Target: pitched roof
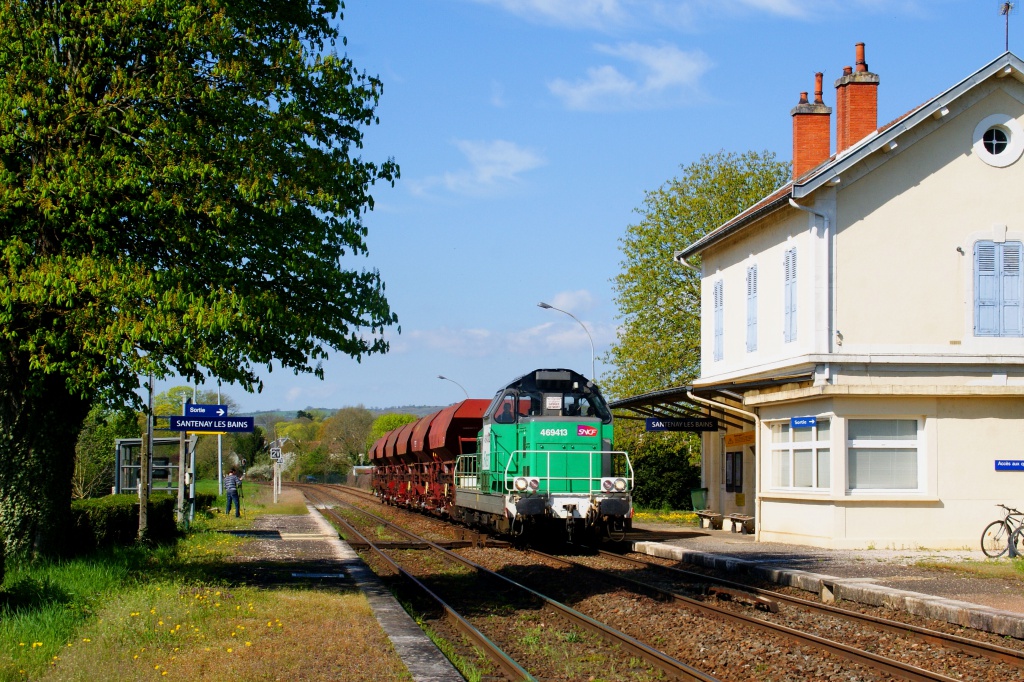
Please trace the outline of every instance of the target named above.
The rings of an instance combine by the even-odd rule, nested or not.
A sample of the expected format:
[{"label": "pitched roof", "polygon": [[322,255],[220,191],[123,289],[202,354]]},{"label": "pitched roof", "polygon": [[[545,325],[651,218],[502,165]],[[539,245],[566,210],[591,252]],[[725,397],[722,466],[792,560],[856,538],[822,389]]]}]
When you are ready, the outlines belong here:
[{"label": "pitched roof", "polygon": [[942,117],[951,103],[990,78],[1011,76],[1024,83],[1024,61],[1010,52],[1004,52],[1000,56],[940,94],[881,127],[852,146],[793,181],[785,185],[717,228],[673,255],[676,261],[684,261],[746,227],[757,219],[789,204],[789,200],[806,197],[822,186],[839,178],[842,173],[875,152],[890,147],[897,137],[934,117]]}]

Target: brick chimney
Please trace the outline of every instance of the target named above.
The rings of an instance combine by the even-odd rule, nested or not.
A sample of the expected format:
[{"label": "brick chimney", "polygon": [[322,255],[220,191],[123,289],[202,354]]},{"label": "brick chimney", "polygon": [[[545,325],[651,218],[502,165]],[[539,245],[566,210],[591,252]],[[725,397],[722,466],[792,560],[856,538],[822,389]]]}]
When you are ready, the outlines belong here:
[{"label": "brick chimney", "polygon": [[822,87],[823,73],[815,73],[815,99],[813,103],[808,102],[806,91],[801,93],[798,105],[791,110],[793,125],[793,179],[795,180],[830,158],[831,141],[830,137],[831,115],[831,108],[824,105],[822,98]]},{"label": "brick chimney", "polygon": [[879,76],[868,71],[868,66],[865,60],[865,43],[856,43],[856,67],[844,67],[842,77],[835,82],[837,93],[836,111],[837,143],[837,154],[849,148],[877,129],[877,90],[879,82]]}]

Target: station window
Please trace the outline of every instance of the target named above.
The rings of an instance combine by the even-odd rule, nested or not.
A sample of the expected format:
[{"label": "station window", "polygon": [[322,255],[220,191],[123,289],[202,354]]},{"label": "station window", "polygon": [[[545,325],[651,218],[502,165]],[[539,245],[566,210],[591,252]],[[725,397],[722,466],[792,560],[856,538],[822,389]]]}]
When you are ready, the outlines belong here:
[{"label": "station window", "polygon": [[831,419],[827,417],[817,419],[817,425],[793,428],[788,421],[771,424],[772,436],[771,450],[772,454],[772,487],[783,489],[829,489],[831,485]]},{"label": "station window", "polygon": [[847,424],[847,458],[849,490],[919,490],[919,421],[915,419],[848,419]]}]

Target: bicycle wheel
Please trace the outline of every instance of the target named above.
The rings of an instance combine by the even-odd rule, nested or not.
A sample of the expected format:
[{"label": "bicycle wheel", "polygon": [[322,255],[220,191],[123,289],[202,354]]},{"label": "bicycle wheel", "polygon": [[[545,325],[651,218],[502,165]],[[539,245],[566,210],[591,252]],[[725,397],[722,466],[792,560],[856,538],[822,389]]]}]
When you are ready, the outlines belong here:
[{"label": "bicycle wheel", "polygon": [[984,554],[991,558],[996,558],[1005,554],[1008,549],[1008,544],[1011,534],[1011,529],[1005,521],[1000,520],[990,523],[985,529],[981,538],[981,547]]},{"label": "bicycle wheel", "polygon": [[1017,557],[1024,557],[1024,526],[1019,526],[1010,534],[1010,541],[1013,546],[1015,555]]}]

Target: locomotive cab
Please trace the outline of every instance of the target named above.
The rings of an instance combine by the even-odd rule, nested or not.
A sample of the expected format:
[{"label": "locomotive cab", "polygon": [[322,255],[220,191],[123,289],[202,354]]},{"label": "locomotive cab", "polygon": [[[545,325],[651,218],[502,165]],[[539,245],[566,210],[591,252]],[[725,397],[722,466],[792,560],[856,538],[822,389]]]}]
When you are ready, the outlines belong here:
[{"label": "locomotive cab", "polygon": [[544,369],[525,374],[497,392],[483,416],[476,455],[459,464],[456,483],[456,504],[474,508],[488,508],[489,524],[501,530],[519,534],[530,524],[563,523],[569,535],[583,529],[608,532],[609,536],[630,527],[633,473],[627,453],[612,450],[613,432],[612,415],[597,386],[575,371],[563,369]]}]

